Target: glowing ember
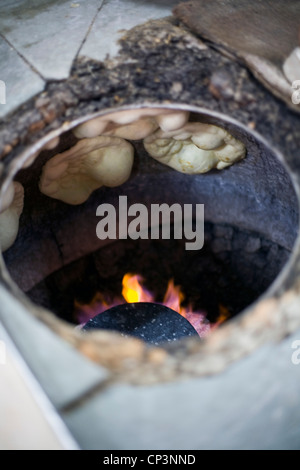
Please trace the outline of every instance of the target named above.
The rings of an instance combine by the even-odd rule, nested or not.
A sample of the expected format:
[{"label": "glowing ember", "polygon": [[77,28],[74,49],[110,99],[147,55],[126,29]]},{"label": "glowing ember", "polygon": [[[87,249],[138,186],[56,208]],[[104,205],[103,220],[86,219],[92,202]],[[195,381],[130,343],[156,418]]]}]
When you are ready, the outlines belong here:
[{"label": "glowing ember", "polygon": [[[129,273],[124,275],[122,283],[122,293],[123,299],[107,299],[101,293],[97,293],[89,304],[81,304],[75,301],[75,313],[80,323],[85,324],[88,320],[114,306],[126,303],[147,302],[157,303],[154,295],[143,286],[143,278],[138,275]],[[184,295],[181,291],[179,286],[175,286],[173,280],[170,280],[162,304],[179,313],[189,321],[198,333],[200,337],[204,337],[213,329],[225,321],[229,316],[228,310],[222,305],[220,305],[220,315],[216,323],[212,324],[206,318],[205,312],[201,311],[194,311],[191,305],[187,307],[183,307]]]}]

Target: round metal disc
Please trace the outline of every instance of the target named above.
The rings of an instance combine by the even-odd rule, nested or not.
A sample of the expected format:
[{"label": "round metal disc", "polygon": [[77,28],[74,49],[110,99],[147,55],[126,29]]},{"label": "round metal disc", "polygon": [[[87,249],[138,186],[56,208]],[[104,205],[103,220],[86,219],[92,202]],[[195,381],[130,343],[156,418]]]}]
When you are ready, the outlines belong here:
[{"label": "round metal disc", "polygon": [[124,335],[137,337],[148,343],[159,345],[163,343],[172,342],[187,336],[198,336],[197,332],[191,324],[181,315],[168,307],[159,304],[151,303],[132,303],[116,306],[96,316],[88,321],[83,328],[84,330],[97,329],[101,329],[112,330],[120,332]]}]

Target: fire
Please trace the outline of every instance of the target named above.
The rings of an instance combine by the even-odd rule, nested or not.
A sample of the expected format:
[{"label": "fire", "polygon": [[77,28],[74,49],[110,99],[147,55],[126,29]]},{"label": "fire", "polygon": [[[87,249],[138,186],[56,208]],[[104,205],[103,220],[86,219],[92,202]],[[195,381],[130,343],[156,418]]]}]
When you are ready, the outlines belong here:
[{"label": "fire", "polygon": [[218,326],[223,323],[230,317],[230,313],[228,309],[222,304],[219,304],[219,316],[215,325],[216,326]]},{"label": "fire", "polygon": [[[212,325],[207,320],[204,312],[194,312],[191,306],[183,308],[182,303],[184,300],[184,295],[181,290],[180,287],[175,285],[173,279],[168,282],[168,286],[162,304],[177,312],[186,318],[193,326],[201,337],[205,336],[210,330]],[[157,303],[154,295],[143,286],[143,281],[142,277],[138,275],[126,274],[123,279],[122,283],[123,287],[122,294],[126,302],[152,302]]]},{"label": "fire", "polygon": [[[124,303],[148,302],[157,303],[154,294],[148,291],[143,284],[144,280],[140,275],[128,273],[124,275],[122,282],[122,295],[123,299],[106,299],[101,293],[97,293],[88,305],[82,305],[75,301],[75,309],[80,323],[85,323],[89,319],[97,315],[114,306]],[[191,304],[187,307],[183,307],[184,295],[179,286],[175,285],[173,279],[168,282],[168,286],[162,304],[179,313],[189,321],[198,333],[200,337],[204,337],[211,331],[225,321],[229,316],[229,312],[223,305],[219,305],[220,314],[214,325],[207,320],[205,312],[201,311],[193,311]]]},{"label": "fire", "polygon": [[[122,295],[127,303],[144,302],[156,302],[155,296],[150,292],[143,286],[143,279],[141,276],[128,273],[124,275],[122,283]],[[181,306],[182,301],[184,300],[184,296],[181,291],[179,286],[175,286],[173,280],[169,280],[168,287],[166,293],[163,300],[163,305],[164,305],[172,309],[185,316],[185,310]]]},{"label": "fire", "polygon": [[154,302],[153,295],[145,289],[142,285],[142,277],[138,275],[125,274],[123,278],[122,285],[122,295],[127,303],[146,302]]},{"label": "fire", "polygon": [[181,305],[184,299],[184,295],[181,291],[179,286],[175,286],[174,283],[173,279],[171,279],[168,284],[168,287],[165,295],[163,300],[163,304],[172,309],[176,311],[182,315],[185,316],[185,312]]}]

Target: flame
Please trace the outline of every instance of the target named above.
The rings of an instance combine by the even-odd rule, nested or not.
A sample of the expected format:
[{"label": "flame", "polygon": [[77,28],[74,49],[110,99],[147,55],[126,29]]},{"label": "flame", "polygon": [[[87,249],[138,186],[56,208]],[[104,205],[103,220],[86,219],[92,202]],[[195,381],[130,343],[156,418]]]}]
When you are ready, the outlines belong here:
[{"label": "flame", "polygon": [[184,310],[181,306],[181,302],[182,303],[184,299],[184,295],[181,291],[179,286],[175,286],[172,278],[168,283],[168,287],[165,295],[163,300],[163,304],[172,309],[176,311],[184,316]]},{"label": "flame", "polygon": [[219,315],[216,322],[214,326],[216,327],[220,325],[226,321],[230,317],[230,313],[227,307],[226,308],[223,304],[219,304]]},{"label": "flame", "polygon": [[[168,286],[162,304],[177,312],[186,318],[196,330],[201,337],[205,336],[210,331],[211,327],[210,323],[207,320],[204,312],[194,312],[191,306],[183,308],[182,303],[184,300],[184,295],[179,286],[175,286],[173,278],[168,282]],[[155,296],[143,286],[143,279],[140,275],[126,274],[124,275],[122,284],[123,286],[122,294],[127,303],[140,302],[156,302]]]},{"label": "flame", "polygon": [[125,274],[123,278],[122,285],[122,295],[127,303],[146,302],[154,302],[153,295],[145,289],[142,285],[143,280],[141,276],[129,274]]},{"label": "flame", "polygon": [[[98,292],[89,304],[81,304],[75,300],[75,312],[80,323],[84,323],[95,316],[114,306],[124,303],[148,302],[157,303],[154,294],[148,291],[144,285],[144,280],[140,275],[128,273],[124,275],[122,282],[122,293],[123,299],[108,299]],[[219,308],[219,316],[215,324],[211,323],[207,320],[205,312],[201,311],[194,311],[192,305],[186,306],[182,305],[185,297],[179,286],[175,286],[173,278],[168,282],[168,286],[162,304],[179,313],[189,321],[198,333],[200,337],[203,337],[222,323],[230,316],[228,309],[220,303]]]},{"label": "flame", "polygon": [[88,320],[101,313],[102,313],[108,309],[120,304],[121,302],[116,299],[112,299],[106,298],[99,292],[97,292],[91,301],[87,304],[83,304],[76,300],[74,301],[75,313],[75,318],[78,320],[79,324],[83,326]]}]

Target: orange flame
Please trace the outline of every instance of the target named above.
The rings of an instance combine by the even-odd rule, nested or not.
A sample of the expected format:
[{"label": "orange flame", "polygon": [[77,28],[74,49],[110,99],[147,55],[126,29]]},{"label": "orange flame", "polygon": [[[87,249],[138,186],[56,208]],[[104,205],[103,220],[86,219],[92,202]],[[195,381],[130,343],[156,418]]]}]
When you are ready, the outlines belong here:
[{"label": "orange flame", "polygon": [[215,324],[214,327],[217,327],[226,321],[230,317],[230,313],[228,309],[223,304],[219,304],[219,315]]},{"label": "orange flame", "polygon": [[[182,306],[184,299],[184,295],[179,286],[175,285],[173,279],[168,282],[168,286],[163,301],[164,305],[184,316],[192,325],[198,333],[200,337],[203,337],[222,323],[230,316],[228,310],[223,305],[219,304],[219,316],[216,323],[212,324],[207,320],[205,312],[201,311],[193,311],[192,304],[187,307]],[[151,302],[156,303],[155,296],[145,288],[143,284],[144,280],[141,276],[128,273],[124,275],[122,282],[122,294],[123,298],[127,303],[146,302]],[[121,299],[107,300],[101,293],[97,293],[88,305],[83,305],[75,301],[75,309],[80,322],[84,323],[90,318],[114,306],[124,303]]]},{"label": "orange flame", "polygon": [[[183,308],[182,303],[184,299],[184,295],[181,291],[179,286],[175,286],[172,278],[168,283],[168,287],[163,300],[163,305],[164,305],[184,316],[192,325],[196,330],[200,336],[205,336],[210,331],[211,327],[210,323],[207,320],[204,312],[194,312],[191,306]],[[140,302],[155,302],[155,298],[153,294],[147,291],[142,284],[143,280],[141,276],[137,275],[127,274],[123,277],[122,283],[123,287],[122,294],[127,303]]]},{"label": "orange flame", "polygon": [[175,286],[174,283],[173,279],[171,279],[168,284],[168,287],[166,293],[164,297],[163,304],[172,309],[176,311],[184,316],[184,310],[181,305],[184,299],[184,295],[181,291],[179,286]]},{"label": "orange flame", "polygon": [[145,289],[142,285],[142,277],[138,275],[125,274],[122,281],[122,295],[124,299],[125,299],[127,303],[144,302],[153,302],[153,295]]}]

